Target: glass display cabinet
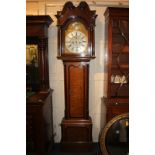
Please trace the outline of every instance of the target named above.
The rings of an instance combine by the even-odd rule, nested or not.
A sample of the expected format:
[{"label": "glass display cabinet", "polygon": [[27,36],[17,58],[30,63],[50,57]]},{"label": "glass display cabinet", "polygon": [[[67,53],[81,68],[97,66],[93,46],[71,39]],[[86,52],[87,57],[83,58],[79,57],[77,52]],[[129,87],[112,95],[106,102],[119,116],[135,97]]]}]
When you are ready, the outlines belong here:
[{"label": "glass display cabinet", "polygon": [[26,16],[26,154],[29,155],[35,154],[36,155],[45,155],[48,151],[49,146],[53,143],[53,128],[52,107],[52,91],[49,87],[49,83],[48,62],[48,26],[52,23],[52,19],[48,16]]},{"label": "glass display cabinet", "polygon": [[125,112],[128,112],[129,96],[129,9],[127,8],[120,8],[108,7],[104,14],[105,16],[105,57],[104,72],[105,76],[104,91],[104,103],[106,104],[107,110],[107,121],[108,121],[115,116]]}]

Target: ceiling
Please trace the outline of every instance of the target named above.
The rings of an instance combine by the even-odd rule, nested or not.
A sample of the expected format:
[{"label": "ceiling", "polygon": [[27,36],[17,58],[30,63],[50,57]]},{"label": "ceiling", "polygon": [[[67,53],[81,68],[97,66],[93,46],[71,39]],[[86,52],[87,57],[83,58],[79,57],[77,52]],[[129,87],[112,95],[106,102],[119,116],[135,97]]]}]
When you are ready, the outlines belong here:
[{"label": "ceiling", "polygon": [[[95,5],[97,6],[106,5],[104,6],[109,5],[116,4],[123,5],[127,5],[129,4],[129,0],[84,0],[90,5]],[[63,5],[65,2],[70,1],[74,2],[74,4],[79,4],[80,1],[84,1],[82,0],[25,0],[28,2],[45,2],[47,4],[59,5]]]}]

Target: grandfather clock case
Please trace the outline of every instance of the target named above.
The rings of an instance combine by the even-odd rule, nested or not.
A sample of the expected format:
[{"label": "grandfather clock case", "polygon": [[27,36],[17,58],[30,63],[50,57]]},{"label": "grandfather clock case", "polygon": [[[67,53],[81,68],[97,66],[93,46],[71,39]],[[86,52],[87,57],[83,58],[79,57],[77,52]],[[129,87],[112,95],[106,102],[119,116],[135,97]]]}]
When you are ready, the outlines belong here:
[{"label": "grandfather clock case", "polygon": [[58,11],[56,17],[57,17],[58,35],[58,56],[57,58],[62,60],[64,66],[65,98],[65,115],[62,120],[61,127],[62,135],[61,142],[63,150],[69,151],[90,150],[92,143],[92,121],[89,115],[89,71],[89,61],[95,58],[94,43],[94,34],[95,20],[97,15],[94,13],[97,11],[91,11],[87,3],[82,1],[76,8],[72,2],[67,2],[64,6],[62,11]]},{"label": "grandfather clock case", "polygon": [[107,8],[104,14],[105,18],[105,57],[104,55],[105,60],[104,71],[105,75],[104,92],[104,102],[106,105],[107,112],[106,117],[107,122],[115,116],[129,111],[129,8],[120,8],[110,7],[108,8]]}]

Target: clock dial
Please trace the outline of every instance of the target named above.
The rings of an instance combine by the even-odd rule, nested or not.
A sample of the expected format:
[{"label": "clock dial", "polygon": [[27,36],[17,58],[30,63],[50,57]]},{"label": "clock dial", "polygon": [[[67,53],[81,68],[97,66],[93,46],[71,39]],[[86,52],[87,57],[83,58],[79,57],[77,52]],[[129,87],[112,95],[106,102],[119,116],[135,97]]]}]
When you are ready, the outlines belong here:
[{"label": "clock dial", "polygon": [[87,52],[88,42],[88,32],[85,27],[81,22],[76,22],[78,21],[70,23],[65,32],[65,53],[72,53],[79,54]]},{"label": "clock dial", "polygon": [[79,31],[73,31],[69,33],[68,34],[65,39],[65,45],[68,51],[72,52],[73,53],[81,53],[85,51],[87,47],[88,43],[87,38],[85,34]]}]

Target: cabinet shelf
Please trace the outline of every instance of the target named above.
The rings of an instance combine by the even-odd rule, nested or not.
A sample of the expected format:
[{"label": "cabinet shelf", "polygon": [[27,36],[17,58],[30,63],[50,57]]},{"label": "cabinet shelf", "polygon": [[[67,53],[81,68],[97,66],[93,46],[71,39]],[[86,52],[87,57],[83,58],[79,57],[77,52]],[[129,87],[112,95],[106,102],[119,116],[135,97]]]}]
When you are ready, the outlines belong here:
[{"label": "cabinet shelf", "polygon": [[124,53],[129,53],[129,45],[127,43],[123,43],[123,44],[113,42],[112,48],[112,52],[113,54],[116,53],[121,53],[119,52]]},{"label": "cabinet shelf", "polygon": [[110,104],[111,103],[119,102],[120,103],[129,103],[129,98],[127,97],[112,97],[108,98],[104,97],[103,99],[105,102]]},{"label": "cabinet shelf", "polygon": [[128,56],[129,55],[129,51],[114,51],[113,50],[112,55],[121,55],[119,54],[123,55],[123,54]]},{"label": "cabinet shelf", "polygon": [[118,68],[123,69],[129,69],[129,65],[127,64],[120,64],[122,65],[117,66],[119,65],[112,65],[112,69],[120,69]]},{"label": "cabinet shelf", "polygon": [[[115,85],[119,86],[121,83],[111,83],[111,85]],[[121,85],[123,85],[126,86],[124,85],[128,86],[130,84],[128,83],[124,83]]]}]

